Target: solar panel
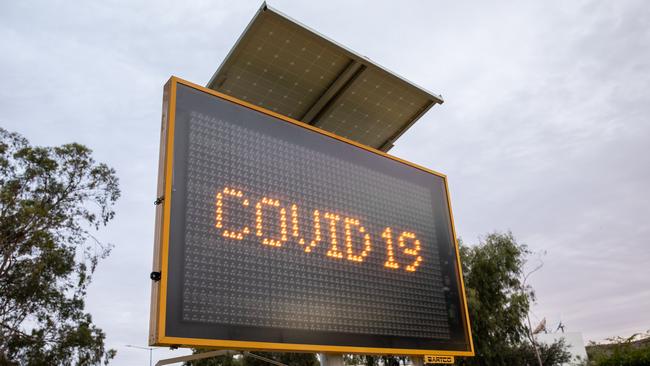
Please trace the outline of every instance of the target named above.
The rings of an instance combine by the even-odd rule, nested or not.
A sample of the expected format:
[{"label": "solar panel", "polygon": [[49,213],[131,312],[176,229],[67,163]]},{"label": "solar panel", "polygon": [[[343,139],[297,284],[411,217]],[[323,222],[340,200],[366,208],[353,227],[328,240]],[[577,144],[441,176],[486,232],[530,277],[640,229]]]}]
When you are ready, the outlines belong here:
[{"label": "solar panel", "polygon": [[401,127],[401,123],[415,118],[429,107],[430,101],[421,95],[414,93],[397,80],[378,71],[370,69],[365,72],[352,83],[349,88],[344,91],[336,103],[331,103],[323,112],[315,122],[316,126],[352,140],[361,141],[370,146],[380,146],[392,137],[395,130]]},{"label": "solar panel", "polygon": [[443,102],[440,96],[431,93],[391,73],[377,65],[311,30],[264,4],[260,9],[207,86],[212,89],[316,126],[366,145],[386,151],[391,148],[394,141],[432,106]]}]

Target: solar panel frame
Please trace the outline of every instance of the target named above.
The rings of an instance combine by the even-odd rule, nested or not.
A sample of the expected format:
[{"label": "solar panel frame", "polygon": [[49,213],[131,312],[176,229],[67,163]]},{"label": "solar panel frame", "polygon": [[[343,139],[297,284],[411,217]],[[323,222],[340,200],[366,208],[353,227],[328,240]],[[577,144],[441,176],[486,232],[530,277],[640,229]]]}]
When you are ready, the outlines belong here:
[{"label": "solar panel frame", "polygon": [[[441,96],[433,93],[389,71],[383,67],[328,38],[263,3],[260,8],[207,84],[208,88],[236,97],[310,124],[316,125],[328,131],[327,124],[322,119],[326,110],[336,103],[347,102],[345,92],[359,76],[378,75],[395,85],[399,85],[403,95],[394,94],[395,98],[405,98],[412,102],[417,102],[421,106],[414,112],[404,114],[401,120],[392,121],[391,128],[385,128],[379,133],[375,133],[372,138],[365,136],[355,136],[354,127],[337,132],[358,142],[387,152],[397,139],[433,106],[444,102]],[[312,45],[318,45],[331,51],[348,60],[347,68],[337,68],[338,77],[333,79],[321,77],[322,83],[309,89],[309,93],[321,97],[314,99],[313,97],[292,103],[285,103],[283,99],[290,99],[286,93],[280,101],[263,97],[251,98],[249,94],[259,93],[261,86],[243,82],[239,86],[239,91],[235,91],[223,83],[236,84],[231,79],[233,69],[240,68],[242,63],[246,63],[246,50],[250,43],[265,33],[273,33],[274,29],[267,24],[271,22],[282,25]],[[278,53],[260,60],[269,64],[273,62],[273,57],[281,58]],[[349,73],[348,68],[355,65],[359,66],[357,72]],[[378,130],[376,126],[369,124],[364,129]],[[303,77],[294,82],[301,83],[310,79]],[[278,71],[265,70],[277,77]],[[380,107],[373,114],[382,113]],[[299,57],[299,52],[294,52],[294,57]],[[369,87],[366,92],[373,92]],[[268,90],[276,88],[264,87]],[[288,37],[285,42],[291,42]],[[417,98],[420,102],[412,100]],[[362,122],[356,121],[356,125]]]}]

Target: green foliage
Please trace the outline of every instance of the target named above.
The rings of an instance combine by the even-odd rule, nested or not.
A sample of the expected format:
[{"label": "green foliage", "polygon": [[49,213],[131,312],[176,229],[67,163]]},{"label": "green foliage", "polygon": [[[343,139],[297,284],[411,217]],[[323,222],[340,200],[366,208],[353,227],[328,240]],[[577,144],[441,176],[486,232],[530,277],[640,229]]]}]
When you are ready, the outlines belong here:
[{"label": "green foliage", "polygon": [[636,334],[628,338],[624,338],[618,337],[609,339],[609,344],[601,345],[592,344],[588,347],[591,365],[600,366],[645,366],[650,365],[650,332],[643,334]]},{"label": "green foliage", "polygon": [[[241,356],[225,355],[206,359],[187,362],[184,363],[185,366],[272,366],[271,363],[249,356]],[[254,352],[254,354],[260,356],[280,362],[290,366],[319,366],[318,360],[315,354],[311,353],[292,353],[270,352]],[[210,351],[202,349],[194,349],[193,354]]]},{"label": "green foliage", "polygon": [[[257,355],[283,363],[290,366],[319,366],[319,362],[315,353],[303,353],[269,352],[253,352]],[[267,362],[251,357],[246,356],[243,360],[243,366],[272,366]]]},{"label": "green foliage", "polygon": [[[563,339],[550,345],[542,343],[538,344],[538,349],[543,365],[560,365],[569,361],[571,357],[570,353],[566,349],[566,345]],[[508,365],[527,365],[534,366],[539,365],[535,352],[530,342],[521,342],[521,343],[514,345],[507,350],[504,357]]]},{"label": "green foliage", "polygon": [[513,345],[518,345],[524,340],[526,329],[523,323],[534,295],[531,289],[527,288],[522,289],[522,269],[529,251],[526,246],[518,244],[511,234],[499,234],[495,233],[487,236],[479,245],[472,247],[461,245],[460,251],[475,349],[478,357],[468,360],[467,364],[488,365],[508,365],[506,357],[510,352]]},{"label": "green foliage", "polygon": [[110,247],[102,245],[91,235],[91,231],[107,224],[114,216],[113,205],[120,195],[115,171],[104,164],[97,164],[92,157],[92,151],[83,145],[73,143],[55,147],[34,147],[19,135],[0,128],[0,364],[42,365],[46,364],[94,365],[108,362],[115,354],[115,350],[104,350],[104,332],[92,324],[91,316],[84,312],[84,301],[87,289],[99,260],[109,255]]},{"label": "green foliage", "polygon": [[379,357],[375,356],[365,355],[347,354],[349,355],[343,355],[343,361],[344,365],[361,365],[374,366],[378,365]]},{"label": "green foliage", "polygon": [[[185,362],[182,364],[185,366],[243,366],[243,362],[242,357],[238,355],[234,357],[231,353],[227,355],[219,356],[205,359]],[[213,350],[207,349],[193,349],[193,354],[208,352]]]},{"label": "green foliage", "polygon": [[[511,233],[494,233],[489,235],[476,246],[460,245],[460,251],[476,357],[463,359],[459,362],[464,365],[538,365],[532,344],[527,340],[527,329],[525,321],[531,304],[534,300],[534,293],[531,287],[523,283],[523,267],[530,252],[526,246],[517,242]],[[539,349],[544,365],[556,365],[569,360],[570,356],[562,342],[549,346],[541,345]]]},{"label": "green foliage", "polygon": [[409,357],[399,356],[384,356],[362,355],[344,355],[343,360],[345,365],[357,365],[376,366],[380,365],[387,366],[396,366],[402,364],[406,364],[411,362]]}]

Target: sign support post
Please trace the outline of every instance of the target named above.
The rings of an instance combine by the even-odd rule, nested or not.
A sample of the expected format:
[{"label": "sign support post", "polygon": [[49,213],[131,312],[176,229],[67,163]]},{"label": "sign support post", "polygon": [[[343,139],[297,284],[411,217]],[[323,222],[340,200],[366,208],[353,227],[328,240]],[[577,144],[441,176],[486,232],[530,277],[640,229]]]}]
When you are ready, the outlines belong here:
[{"label": "sign support post", "polygon": [[218,350],[216,351],[212,351],[196,354],[160,360],[156,364],[156,366],[161,366],[176,363],[182,362],[199,360],[221,356],[228,355],[235,355],[240,354],[244,356],[251,357],[264,361],[277,366],[289,366],[282,363],[268,358],[251,353],[246,351],[240,352],[229,350]]},{"label": "sign support post", "polygon": [[190,355],[177,357],[166,359],[159,360],[156,364],[156,366],[160,366],[189,361],[198,360],[215,357],[226,355],[233,355],[239,353],[234,351],[228,350],[216,350],[218,351],[213,351]]},{"label": "sign support post", "polygon": [[343,366],[343,355],[338,353],[319,353],[319,359],[321,363],[321,366]]}]

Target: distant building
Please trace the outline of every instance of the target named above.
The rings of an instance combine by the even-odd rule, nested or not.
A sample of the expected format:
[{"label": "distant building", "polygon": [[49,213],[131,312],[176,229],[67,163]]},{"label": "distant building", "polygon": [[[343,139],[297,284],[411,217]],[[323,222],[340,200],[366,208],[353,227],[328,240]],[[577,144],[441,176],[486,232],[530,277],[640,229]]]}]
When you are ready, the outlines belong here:
[{"label": "distant building", "polygon": [[610,354],[618,347],[624,347],[628,349],[650,348],[650,334],[637,334],[627,339],[623,338],[619,338],[610,340],[609,343],[591,343],[585,347],[591,360],[595,355]]}]

